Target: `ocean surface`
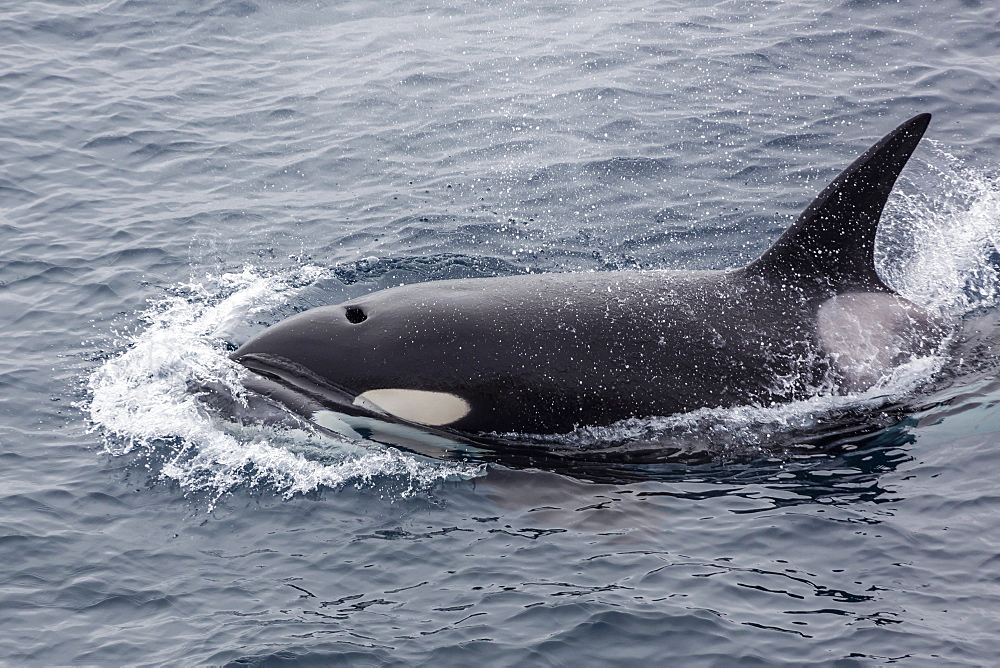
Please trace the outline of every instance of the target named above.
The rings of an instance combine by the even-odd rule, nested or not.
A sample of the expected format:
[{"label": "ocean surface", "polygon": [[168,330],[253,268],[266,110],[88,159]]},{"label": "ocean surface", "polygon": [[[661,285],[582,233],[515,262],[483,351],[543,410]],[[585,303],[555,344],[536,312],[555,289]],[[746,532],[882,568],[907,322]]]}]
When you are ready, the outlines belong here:
[{"label": "ocean surface", "polygon": [[[704,2],[580,1],[19,0],[0,9],[0,662],[7,665],[470,665],[994,664],[1000,649],[1000,5],[987,1],[898,2],[867,0]],[[222,420],[190,396],[189,382],[233,380],[228,352],[258,331],[296,312],[392,286],[435,279],[549,272],[737,267],[758,256],[834,176],[880,136],[920,111],[934,113],[932,125],[892,196],[879,234],[879,269],[897,291],[950,319],[955,332],[945,352],[909,366],[862,394],[650,418],[542,437],[535,455],[451,450],[432,457],[374,443]],[[672,456],[679,442],[698,456]],[[626,456],[639,443],[649,457]]]}]

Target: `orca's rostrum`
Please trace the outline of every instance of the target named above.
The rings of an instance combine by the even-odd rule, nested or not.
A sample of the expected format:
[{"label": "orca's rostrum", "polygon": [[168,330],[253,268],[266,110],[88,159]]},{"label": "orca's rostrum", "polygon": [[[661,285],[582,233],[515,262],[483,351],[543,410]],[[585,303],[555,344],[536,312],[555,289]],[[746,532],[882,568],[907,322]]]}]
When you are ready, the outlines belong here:
[{"label": "orca's rostrum", "polygon": [[251,371],[247,385],[309,417],[328,410],[361,418],[427,427],[439,433],[560,433],[585,425],[604,425],[627,418],[673,414],[702,408],[771,403],[802,398],[824,384],[845,393],[869,388],[899,364],[937,351],[948,330],[940,318],[896,294],[878,276],[873,258],[877,226],[890,191],[929,123],[930,114],[920,114],[889,133],[840,174],[761,257],[743,268],[721,271],[644,271],[542,274],[429,282],[384,290],[338,305],[310,309],[273,326],[244,343],[231,357]]}]

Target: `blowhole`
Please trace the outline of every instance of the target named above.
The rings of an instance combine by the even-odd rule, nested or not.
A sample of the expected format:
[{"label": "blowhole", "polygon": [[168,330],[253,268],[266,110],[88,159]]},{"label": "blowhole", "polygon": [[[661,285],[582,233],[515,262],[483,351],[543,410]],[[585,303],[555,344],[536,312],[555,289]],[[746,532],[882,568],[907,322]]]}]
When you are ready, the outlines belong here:
[{"label": "blowhole", "polygon": [[345,314],[348,321],[353,324],[358,324],[365,321],[367,319],[367,315],[361,307],[357,306],[348,306],[345,310]]}]

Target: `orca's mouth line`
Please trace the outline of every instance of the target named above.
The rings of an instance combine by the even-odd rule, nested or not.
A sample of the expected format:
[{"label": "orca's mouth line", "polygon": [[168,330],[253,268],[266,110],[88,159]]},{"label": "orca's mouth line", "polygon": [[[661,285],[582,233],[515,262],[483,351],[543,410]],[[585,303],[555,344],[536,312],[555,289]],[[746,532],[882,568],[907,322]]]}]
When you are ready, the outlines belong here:
[{"label": "orca's mouth line", "polygon": [[317,376],[308,369],[279,356],[257,353],[250,353],[233,359],[252,373],[242,382],[246,388],[277,400],[299,414],[308,417],[321,410],[332,410],[358,416],[392,420],[390,416],[384,415],[356,403],[356,395]]},{"label": "orca's mouth line", "polygon": [[244,388],[278,403],[321,429],[336,432],[354,438],[363,438],[430,456],[440,458],[443,448],[457,449],[469,453],[480,452],[489,445],[467,434],[421,424],[416,424],[375,408],[370,402],[359,400],[358,396],[319,377],[304,367],[279,356],[259,353],[249,353],[232,359],[251,372],[242,381]]}]

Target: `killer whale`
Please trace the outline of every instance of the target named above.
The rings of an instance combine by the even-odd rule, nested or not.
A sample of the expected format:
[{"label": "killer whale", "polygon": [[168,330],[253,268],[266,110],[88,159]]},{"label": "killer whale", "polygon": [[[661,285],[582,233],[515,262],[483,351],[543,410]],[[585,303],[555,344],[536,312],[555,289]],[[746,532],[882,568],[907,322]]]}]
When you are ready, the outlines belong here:
[{"label": "killer whale", "polygon": [[421,428],[438,434],[517,433],[561,433],[582,425],[602,425],[633,417],[667,415],[704,408],[782,402],[804,397],[824,386],[844,393],[869,387],[898,364],[935,352],[949,333],[945,321],[895,293],[877,275],[874,258],[875,237],[881,213],[898,176],[926,130],[931,116],[923,113],[903,123],[871,147],[834,179],[760,258],[741,268],[718,271],[634,271],[541,274],[428,282],[384,290],[338,305],[312,308],[268,328],[239,347],[230,357],[249,370],[245,385],[320,424],[324,415],[346,415]]}]

